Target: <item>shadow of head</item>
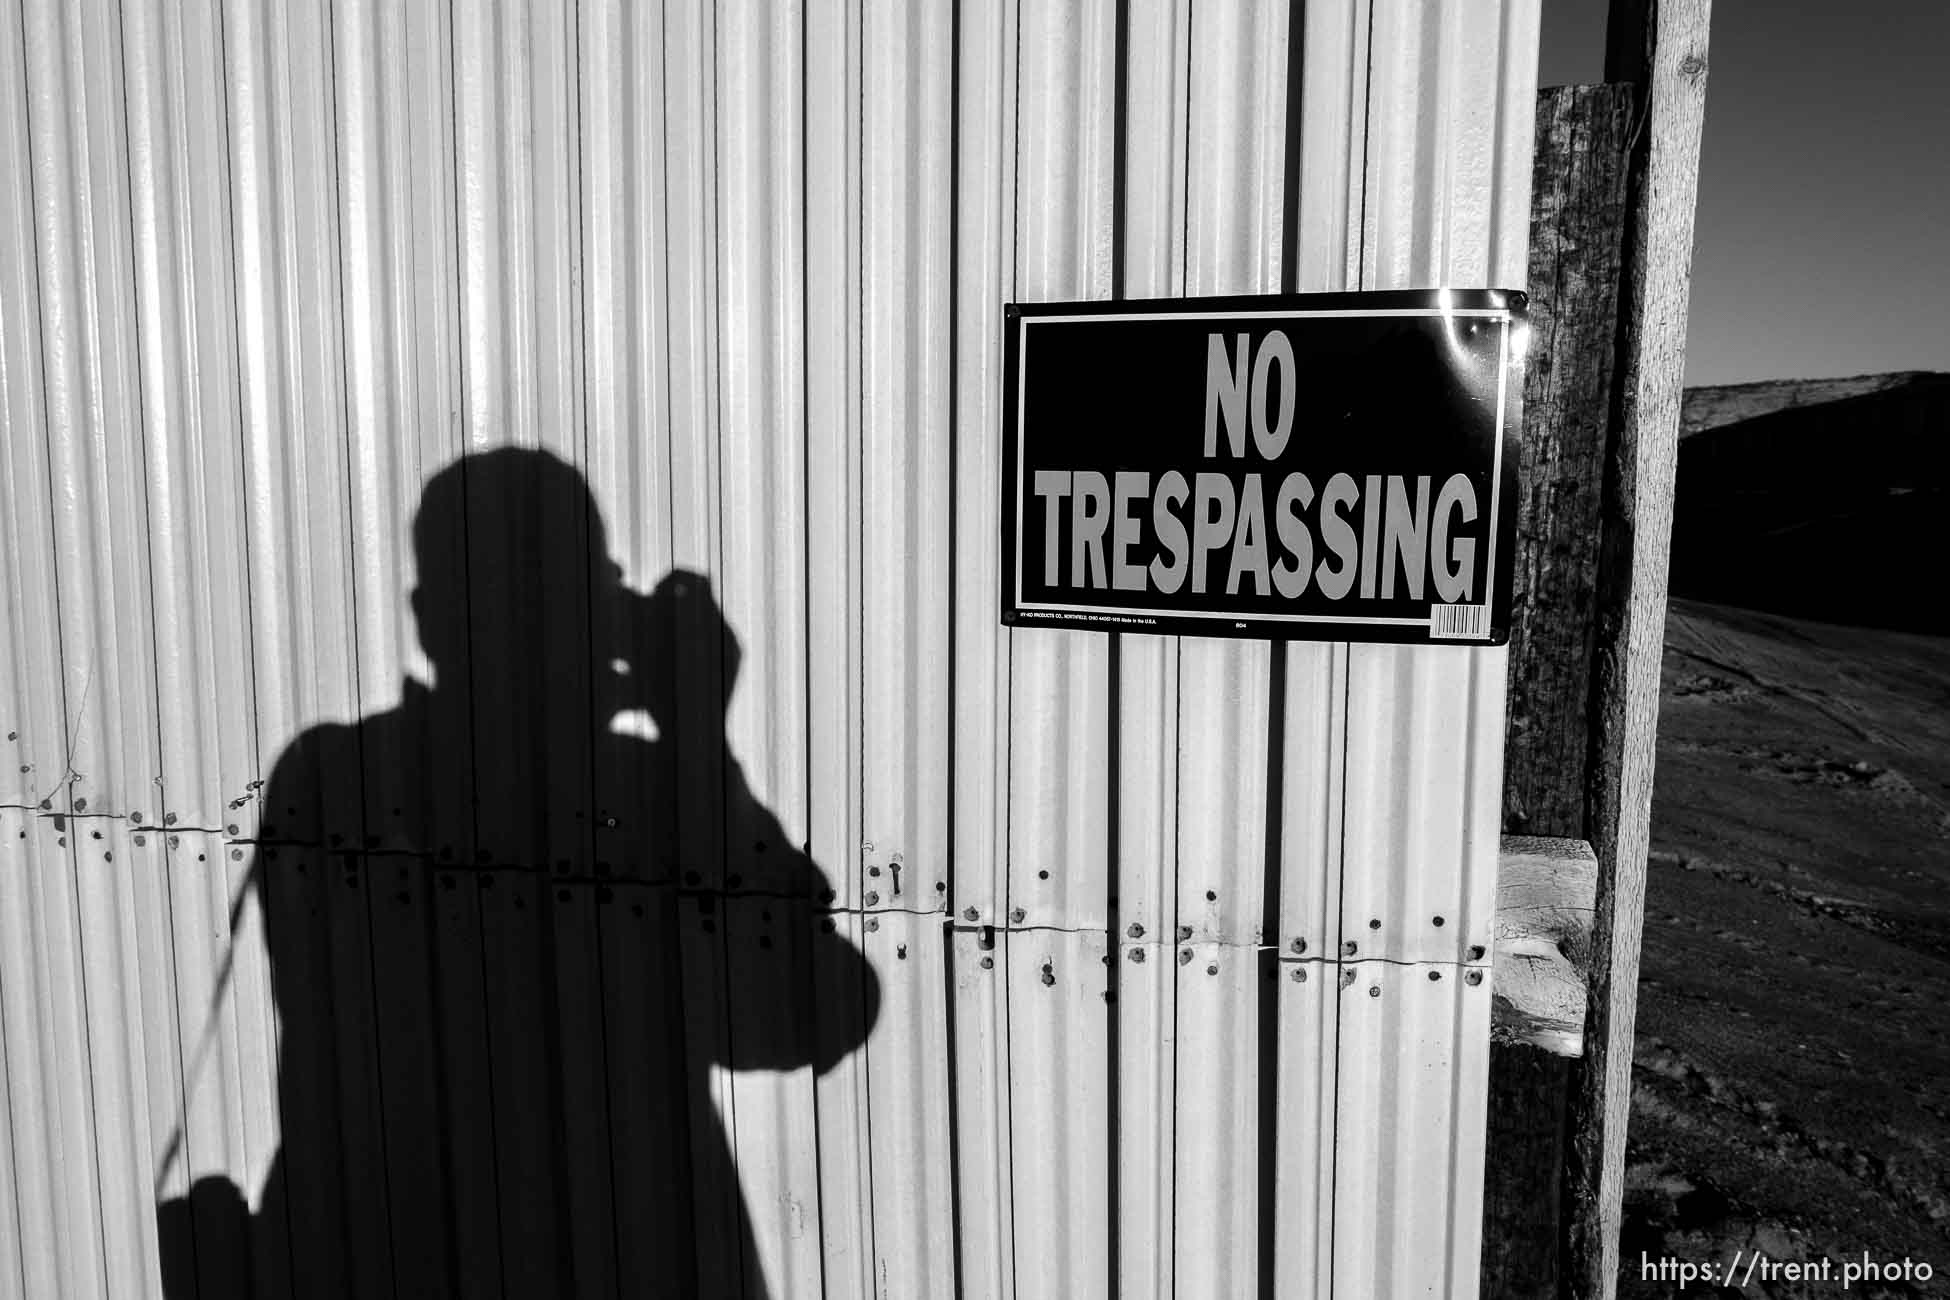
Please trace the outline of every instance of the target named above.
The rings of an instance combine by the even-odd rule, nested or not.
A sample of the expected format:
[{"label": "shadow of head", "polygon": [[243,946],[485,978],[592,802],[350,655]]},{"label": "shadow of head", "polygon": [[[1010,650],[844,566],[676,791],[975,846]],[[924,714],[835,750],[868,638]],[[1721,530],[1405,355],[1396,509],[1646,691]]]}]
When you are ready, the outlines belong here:
[{"label": "shadow of head", "polygon": [[[418,582],[410,597],[420,643],[440,683],[465,684],[471,693],[507,699],[568,684],[551,678],[589,673],[594,720],[600,725],[619,712],[642,709],[665,731],[679,722],[678,700],[717,699],[716,739],[737,678],[743,651],[704,574],[672,569],[648,595],[625,584],[623,567],[610,552],[606,522],[582,473],[548,451],[504,448],[464,456],[431,477],[423,489],[412,532]],[[537,671],[545,667],[568,668],[568,674]]]}]

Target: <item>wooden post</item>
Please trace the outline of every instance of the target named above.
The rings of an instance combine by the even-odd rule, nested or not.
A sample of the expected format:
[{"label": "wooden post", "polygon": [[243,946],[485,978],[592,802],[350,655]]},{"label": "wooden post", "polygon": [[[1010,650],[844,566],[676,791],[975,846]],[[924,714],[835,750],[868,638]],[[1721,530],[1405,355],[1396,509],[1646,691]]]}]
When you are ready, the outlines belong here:
[{"label": "wooden post", "polygon": [[[1618,338],[1618,283],[1626,219],[1634,96],[1631,86],[1547,88],[1537,105],[1528,277],[1531,339],[1526,371],[1509,675],[1503,828],[1506,833],[1587,839],[1586,796],[1590,773],[1590,709],[1604,468]],[[1532,1046],[1497,1041],[1492,1047],[1481,1294],[1489,1300],[1551,1300],[1557,1293],[1562,1232],[1559,1190],[1565,1158],[1565,1109],[1575,1063]],[[1500,991],[1506,979],[1500,964],[1494,977]]]},{"label": "wooden post", "polygon": [[1565,1173],[1567,1228],[1563,1292],[1608,1300],[1616,1290],[1640,942],[1642,928],[1670,533],[1701,126],[1703,119],[1710,0],[1612,0],[1607,50],[1607,78],[1640,86],[1640,120],[1621,282],[1617,398],[1605,474],[1605,507],[1598,582],[1598,628],[1588,820],[1599,867],[1585,1058],[1570,1099],[1571,1147]]}]

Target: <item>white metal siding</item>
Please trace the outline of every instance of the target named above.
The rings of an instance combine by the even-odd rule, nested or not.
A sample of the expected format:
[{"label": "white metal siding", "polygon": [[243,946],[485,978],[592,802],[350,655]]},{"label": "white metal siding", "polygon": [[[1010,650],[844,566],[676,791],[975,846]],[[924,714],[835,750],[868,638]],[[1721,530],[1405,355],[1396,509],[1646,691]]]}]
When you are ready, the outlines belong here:
[{"label": "white metal siding", "polygon": [[[193,1247],[207,1292],[222,1289],[218,1221],[155,1212],[212,1175],[259,1194],[281,1162],[290,1215],[243,1247],[269,1293],[651,1293],[1014,1297],[1473,1294],[1480,1227],[1490,932],[1503,723],[1503,651],[1005,631],[994,616],[1003,302],[1452,285],[1520,287],[1525,262],[1537,1],[823,0],[574,4],[29,0],[0,12],[0,1222],[0,1296],[159,1296],[163,1255]],[[426,483],[461,455],[544,448],[587,480],[597,515],[547,484],[492,480],[498,499],[468,499],[475,559],[590,531],[643,593],[677,570],[707,579],[729,637],[692,594],[675,600],[687,693],[659,724],[689,738],[722,727],[733,764],[598,758],[608,661],[669,654],[642,625],[591,604],[595,574],[504,592],[518,565],[471,574],[456,674],[481,670],[465,710],[416,714],[401,703],[436,672],[415,614],[414,522]],[[670,1139],[641,1103],[670,1086],[673,1052],[721,1063],[676,1104],[726,1144],[689,1160],[697,1233],[668,1223]],[[334,736],[361,736],[356,769],[297,761]],[[872,982],[812,962],[822,941],[864,953]],[[803,847],[834,895],[775,875]],[[300,1014],[330,1031],[280,1048],[278,1024]],[[681,973],[683,1001],[660,1012],[640,991]],[[878,1004],[872,1036],[848,1053],[847,1018]],[[333,1134],[384,1131],[383,1161]],[[306,1007],[276,1005],[301,973]]]}]

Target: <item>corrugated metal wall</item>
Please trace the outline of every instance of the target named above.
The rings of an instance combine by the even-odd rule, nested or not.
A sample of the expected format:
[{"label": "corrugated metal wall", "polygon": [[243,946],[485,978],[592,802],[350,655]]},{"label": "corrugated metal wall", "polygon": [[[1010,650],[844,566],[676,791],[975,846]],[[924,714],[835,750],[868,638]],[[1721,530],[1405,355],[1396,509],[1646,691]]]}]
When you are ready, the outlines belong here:
[{"label": "corrugated metal wall", "polygon": [[0,1296],[192,1295],[1462,1296],[1476,1287],[1504,652],[1005,631],[995,618],[1001,308],[1004,301],[1522,283],[1538,0],[1183,1],[421,4],[398,0],[25,0],[0,14],[0,1078]]}]

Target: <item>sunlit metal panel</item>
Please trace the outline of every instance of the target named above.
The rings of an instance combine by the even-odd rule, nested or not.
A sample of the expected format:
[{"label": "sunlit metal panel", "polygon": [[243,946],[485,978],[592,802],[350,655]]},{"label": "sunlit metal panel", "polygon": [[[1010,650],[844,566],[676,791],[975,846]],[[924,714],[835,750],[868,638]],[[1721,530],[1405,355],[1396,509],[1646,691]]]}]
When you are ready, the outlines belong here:
[{"label": "sunlit metal panel", "polygon": [[[37,1192],[0,1249],[31,1294],[153,1293],[186,1219],[153,1216],[207,1174],[285,1198],[304,1239],[254,1232],[251,1267],[302,1292],[672,1288],[793,1295],[1007,1294],[1462,1293],[1473,1276],[1485,997],[1460,972],[1489,917],[1501,653],[1004,632],[993,613],[1001,301],[1403,285],[1509,283],[1522,272],[1535,5],[1075,6],[591,6],[576,14],[355,3],[134,12],[32,5],[0,27],[8,191],[0,280],[10,627],[0,651],[9,781],[25,869],[7,880],[0,1018],[8,1081],[0,1174]],[[456,516],[420,518],[429,484],[463,451],[547,449],[571,476],[555,483],[481,475]],[[419,522],[470,555],[459,649],[425,623]],[[687,1168],[701,1231],[682,1239],[653,1168]],[[1440,976],[1413,1001],[1363,991],[1375,968]],[[425,681],[466,695],[460,714],[414,715]],[[691,572],[652,602],[608,600],[609,558],[639,594]],[[1409,1160],[1445,1148],[1445,1178],[1408,1185]],[[670,1121],[643,1098],[691,1112],[688,1165]],[[608,729],[658,741],[591,761]],[[538,578],[537,549],[569,556],[565,581]],[[1403,1224],[1443,1247],[1423,1272]],[[808,957],[823,942],[868,964]]]},{"label": "sunlit metal panel", "polygon": [[62,653],[61,693],[67,751],[53,803],[82,818],[61,824],[73,875],[72,914],[49,920],[73,928],[86,1038],[87,1070],[62,1085],[84,1087],[89,1099],[103,1281],[114,1291],[135,1291],[161,1266],[149,1174],[168,1122],[168,1102],[179,1090],[172,984],[161,930],[168,913],[165,882],[156,874],[117,870],[110,865],[130,813],[151,804],[162,768],[150,568],[142,376],[137,341],[137,292],[120,15],[105,6],[30,7],[25,14],[30,132],[40,284],[42,366]]},{"label": "sunlit metal panel", "polygon": [[1483,1149],[1480,1135],[1486,1120],[1490,991],[1484,967],[1471,968],[1481,981],[1470,984],[1457,964],[1360,961],[1341,966],[1337,1143],[1336,1230],[1333,1239],[1333,1295],[1390,1296],[1472,1296],[1478,1283]]},{"label": "sunlit metal panel", "polygon": [[62,835],[42,809],[68,810],[63,780],[69,753],[62,684],[43,363],[43,329],[25,35],[19,8],[0,16],[0,79],[4,79],[6,109],[0,112],[0,166],[11,183],[0,186],[0,497],[0,593],[8,615],[0,621],[0,730],[7,740],[0,750],[0,1036],[6,1042],[8,1177],[0,1195],[18,1210],[10,1240],[18,1255],[6,1280],[23,1294],[100,1293],[99,1214],[92,1175],[94,1138],[86,1089],[72,1086],[87,1070],[81,1006],[83,993],[73,946],[72,867]]}]

